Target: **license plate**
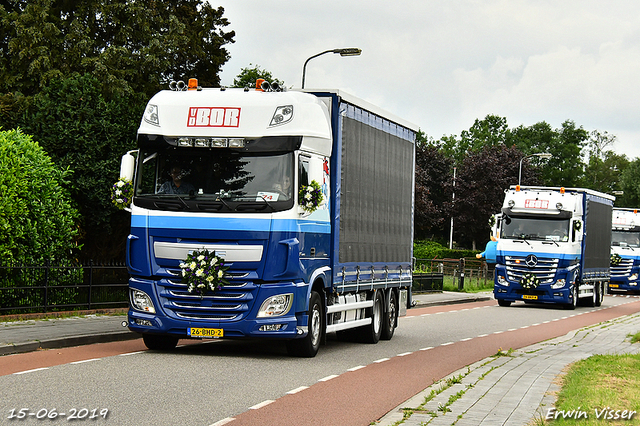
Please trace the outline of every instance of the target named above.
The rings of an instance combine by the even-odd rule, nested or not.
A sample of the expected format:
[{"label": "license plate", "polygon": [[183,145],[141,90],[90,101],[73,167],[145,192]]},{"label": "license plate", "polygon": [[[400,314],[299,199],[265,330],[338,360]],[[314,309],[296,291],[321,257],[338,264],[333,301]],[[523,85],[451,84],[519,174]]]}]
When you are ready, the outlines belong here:
[{"label": "license plate", "polygon": [[223,329],[203,328],[188,328],[187,333],[190,337],[201,338],[219,338],[223,337]]},{"label": "license plate", "polygon": [[537,300],[538,298],[538,296],[536,295],[523,295],[523,299],[530,300]]},{"label": "license plate", "polygon": [[620,286],[617,284],[609,284],[609,287],[612,288],[617,288]]}]

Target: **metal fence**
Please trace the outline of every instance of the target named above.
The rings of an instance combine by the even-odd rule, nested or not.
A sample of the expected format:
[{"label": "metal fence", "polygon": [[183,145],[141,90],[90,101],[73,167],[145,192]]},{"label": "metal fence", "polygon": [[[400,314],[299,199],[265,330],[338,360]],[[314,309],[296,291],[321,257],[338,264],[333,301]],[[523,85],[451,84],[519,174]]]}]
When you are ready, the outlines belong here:
[{"label": "metal fence", "polygon": [[43,312],[106,308],[128,307],[128,272],[125,264],[95,264],[91,261],[87,264],[58,264],[47,262],[43,265],[0,265],[0,314],[9,314]]},{"label": "metal fence", "polygon": [[494,266],[489,265],[485,262],[474,258],[462,258],[460,259],[414,259],[413,272],[413,280],[412,291],[417,292],[442,291],[445,280],[462,291],[465,287],[492,287]]}]

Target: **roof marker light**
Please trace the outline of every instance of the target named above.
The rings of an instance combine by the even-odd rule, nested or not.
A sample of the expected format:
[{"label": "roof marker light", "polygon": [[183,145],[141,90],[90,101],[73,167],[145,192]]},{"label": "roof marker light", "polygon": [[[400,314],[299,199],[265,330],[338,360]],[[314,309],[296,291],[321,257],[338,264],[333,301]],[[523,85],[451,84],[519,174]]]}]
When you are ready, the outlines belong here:
[{"label": "roof marker light", "polygon": [[519,192],[521,189],[520,185],[516,185],[516,192]]},{"label": "roof marker light", "polygon": [[198,80],[195,78],[190,78],[188,81],[188,90],[197,90],[198,88]]},{"label": "roof marker light", "polygon": [[565,188],[563,187],[560,188],[560,193],[563,194],[565,193]]}]

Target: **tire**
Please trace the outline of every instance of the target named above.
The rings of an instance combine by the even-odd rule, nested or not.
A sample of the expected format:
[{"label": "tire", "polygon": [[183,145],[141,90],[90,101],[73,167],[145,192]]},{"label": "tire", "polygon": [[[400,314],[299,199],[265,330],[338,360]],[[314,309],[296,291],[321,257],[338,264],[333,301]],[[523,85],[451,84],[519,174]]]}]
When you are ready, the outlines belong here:
[{"label": "tire", "polygon": [[512,302],[506,300],[498,299],[498,302],[499,306],[504,307],[510,307],[510,306]]},{"label": "tire", "polygon": [[592,296],[591,296],[587,302],[587,303],[589,307],[595,307],[599,305],[597,305],[598,293],[598,288],[600,284],[599,282],[593,284]]},{"label": "tire", "polygon": [[381,335],[380,338],[383,340],[390,340],[393,336],[395,331],[398,312],[397,301],[396,293],[392,290],[390,290],[389,295],[389,303],[383,315]]},{"label": "tire", "polygon": [[368,315],[372,320],[370,325],[363,327],[364,333],[363,338],[365,343],[376,344],[380,339],[383,327],[384,305],[381,291],[375,291],[372,307],[367,309]]},{"label": "tire", "polygon": [[310,297],[308,315],[308,333],[304,338],[291,340],[287,342],[287,350],[290,356],[307,357],[315,357],[319,349],[324,328],[323,310],[320,296],[316,291],[312,291]]},{"label": "tire", "polygon": [[171,350],[175,348],[180,338],[168,335],[147,334],[143,334],[143,341],[146,347],[151,350],[155,350],[166,351]]},{"label": "tire", "polygon": [[600,307],[602,305],[604,294],[605,283],[602,281],[603,282],[599,282],[596,288],[596,300],[595,305],[596,307]]},{"label": "tire", "polygon": [[577,284],[574,284],[571,291],[572,293],[572,299],[569,303],[564,306],[565,309],[571,310],[575,310],[576,307],[578,302]]}]

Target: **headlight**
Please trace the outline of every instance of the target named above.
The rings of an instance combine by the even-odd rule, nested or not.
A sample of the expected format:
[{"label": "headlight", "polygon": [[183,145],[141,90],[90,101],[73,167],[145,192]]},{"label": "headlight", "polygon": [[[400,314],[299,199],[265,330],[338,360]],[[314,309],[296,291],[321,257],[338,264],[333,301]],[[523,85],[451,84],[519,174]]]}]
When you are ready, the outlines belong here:
[{"label": "headlight", "polygon": [[555,283],[551,285],[551,288],[555,289],[559,289],[564,287],[566,283],[566,280],[564,279],[560,279],[555,282]]},{"label": "headlight", "polygon": [[131,303],[133,308],[137,310],[149,313],[154,313],[156,312],[153,304],[148,294],[140,290],[134,289],[130,289],[130,297]]},{"label": "headlight", "polygon": [[636,273],[632,274],[629,278],[629,280],[634,281],[638,279],[638,275],[639,274]]},{"label": "headlight", "polygon": [[257,316],[258,318],[271,317],[281,316],[287,314],[290,309],[292,305],[293,297],[293,293],[280,295],[272,296],[266,299],[262,304],[258,312]]},{"label": "headlight", "polygon": [[509,282],[501,275],[498,275],[497,277],[497,281],[499,285],[505,286],[509,286]]},{"label": "headlight", "polygon": [[158,110],[158,106],[156,105],[149,104],[146,108],[143,117],[146,122],[153,125],[158,126],[159,126]]}]

